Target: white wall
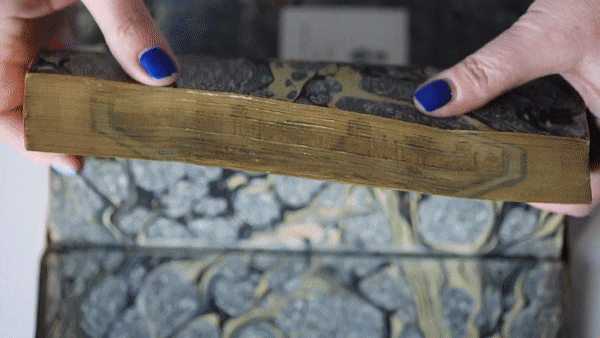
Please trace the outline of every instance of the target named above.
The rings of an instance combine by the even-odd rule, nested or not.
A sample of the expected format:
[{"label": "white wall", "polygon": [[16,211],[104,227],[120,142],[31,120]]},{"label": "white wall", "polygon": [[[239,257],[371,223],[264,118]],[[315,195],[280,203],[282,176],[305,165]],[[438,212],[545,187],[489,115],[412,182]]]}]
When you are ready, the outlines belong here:
[{"label": "white wall", "polygon": [[48,167],[34,164],[24,158],[21,154],[5,144],[0,143],[0,337],[34,337],[37,309],[38,278],[39,264],[42,251],[45,246],[45,224],[48,196]]}]

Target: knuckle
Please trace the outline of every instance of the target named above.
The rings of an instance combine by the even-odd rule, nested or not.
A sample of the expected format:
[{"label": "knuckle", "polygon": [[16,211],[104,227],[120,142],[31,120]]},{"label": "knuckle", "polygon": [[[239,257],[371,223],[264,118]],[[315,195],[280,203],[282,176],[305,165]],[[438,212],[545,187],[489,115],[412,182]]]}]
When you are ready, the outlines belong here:
[{"label": "knuckle", "polygon": [[120,22],[116,29],[116,33],[118,38],[123,39],[131,38],[132,35],[137,35],[139,28],[143,26],[144,20],[141,15],[137,14],[131,14],[126,17],[122,22]]},{"label": "knuckle", "polygon": [[493,69],[490,64],[482,59],[475,56],[469,56],[464,60],[462,70],[465,77],[471,82],[478,92],[484,93],[489,91],[490,88],[492,88],[492,82],[494,77],[492,75]]}]

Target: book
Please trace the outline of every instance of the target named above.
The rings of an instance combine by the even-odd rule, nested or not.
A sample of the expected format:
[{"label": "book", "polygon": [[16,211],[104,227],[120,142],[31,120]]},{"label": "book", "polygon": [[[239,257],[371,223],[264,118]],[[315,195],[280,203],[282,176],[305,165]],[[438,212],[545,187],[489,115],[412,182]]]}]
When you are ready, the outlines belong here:
[{"label": "book", "polygon": [[180,76],[174,86],[165,88],[149,87],[134,83],[108,53],[73,52],[40,55],[27,76],[24,105],[26,148],[30,150],[100,157],[116,157],[185,162],[209,166],[293,176],[458,197],[527,202],[587,203],[592,199],[589,184],[589,135],[584,101],[565,82],[556,77],[543,78],[510,91],[483,107],[463,116],[451,118],[437,118],[426,116],[417,111],[412,102],[413,91],[433,73],[427,70],[404,67],[242,59],[218,59],[195,56],[179,56]]}]

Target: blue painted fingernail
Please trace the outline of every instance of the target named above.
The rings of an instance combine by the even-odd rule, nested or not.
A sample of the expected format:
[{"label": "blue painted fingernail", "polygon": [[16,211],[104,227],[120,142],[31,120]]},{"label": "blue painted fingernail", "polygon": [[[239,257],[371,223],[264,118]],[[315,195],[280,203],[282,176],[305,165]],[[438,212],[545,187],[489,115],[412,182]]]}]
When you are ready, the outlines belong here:
[{"label": "blue painted fingernail", "polygon": [[452,98],[452,90],[449,84],[446,80],[435,80],[418,89],[414,95],[416,99],[427,112],[430,112],[439,108],[447,104]]},{"label": "blue painted fingernail", "polygon": [[56,163],[52,165],[52,168],[56,171],[66,176],[73,177],[77,175],[77,172],[72,168],[60,163]]},{"label": "blue painted fingernail", "polygon": [[142,53],[139,60],[141,65],[151,78],[159,80],[165,78],[178,73],[178,70],[176,64],[172,58],[162,49],[158,47],[154,47]]}]

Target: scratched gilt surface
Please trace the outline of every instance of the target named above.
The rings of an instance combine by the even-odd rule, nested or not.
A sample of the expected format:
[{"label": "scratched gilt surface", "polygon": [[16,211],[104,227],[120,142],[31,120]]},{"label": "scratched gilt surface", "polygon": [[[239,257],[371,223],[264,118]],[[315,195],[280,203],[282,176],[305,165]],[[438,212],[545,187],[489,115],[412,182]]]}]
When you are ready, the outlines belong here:
[{"label": "scratched gilt surface", "polygon": [[565,266],[562,258],[564,217],[543,212],[522,204],[448,198],[343,184],[228,170],[177,163],[116,159],[88,159],[82,176],[70,178],[52,172],[48,227],[51,247],[43,262],[42,299],[39,326],[42,337],[323,337],[556,337],[565,331]]}]

